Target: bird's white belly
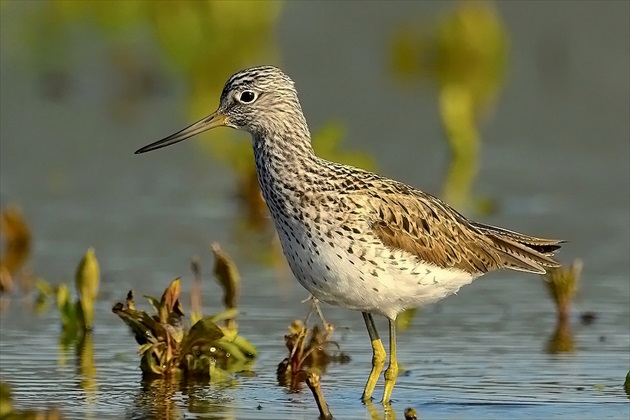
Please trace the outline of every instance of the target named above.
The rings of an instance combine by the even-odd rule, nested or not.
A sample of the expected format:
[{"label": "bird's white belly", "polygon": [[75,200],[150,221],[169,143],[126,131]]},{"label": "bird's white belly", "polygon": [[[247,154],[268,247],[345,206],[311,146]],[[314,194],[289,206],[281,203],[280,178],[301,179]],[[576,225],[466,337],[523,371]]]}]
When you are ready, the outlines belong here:
[{"label": "bird's white belly", "polygon": [[354,310],[379,314],[392,318],[404,310],[432,303],[458,291],[460,287],[470,283],[476,276],[458,269],[444,269],[421,262],[416,257],[401,250],[392,250],[377,242],[372,243],[352,241],[345,237],[328,238],[315,235],[309,236],[294,225],[290,232],[278,228],[280,238],[286,258],[295,276],[302,286],[321,301]]}]

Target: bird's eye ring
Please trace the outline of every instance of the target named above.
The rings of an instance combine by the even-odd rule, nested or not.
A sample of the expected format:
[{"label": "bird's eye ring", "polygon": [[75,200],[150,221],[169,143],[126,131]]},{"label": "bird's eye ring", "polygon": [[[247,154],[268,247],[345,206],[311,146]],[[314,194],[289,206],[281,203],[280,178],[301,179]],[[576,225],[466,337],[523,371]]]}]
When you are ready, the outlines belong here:
[{"label": "bird's eye ring", "polygon": [[239,101],[243,103],[251,103],[255,100],[257,96],[256,93],[250,90],[246,90],[241,93],[239,97]]}]

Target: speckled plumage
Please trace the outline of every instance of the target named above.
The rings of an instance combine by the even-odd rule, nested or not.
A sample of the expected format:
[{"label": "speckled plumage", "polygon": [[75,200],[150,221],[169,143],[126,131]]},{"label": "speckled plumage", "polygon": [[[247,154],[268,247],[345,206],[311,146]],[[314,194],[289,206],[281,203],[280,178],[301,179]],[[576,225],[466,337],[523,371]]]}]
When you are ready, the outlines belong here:
[{"label": "speckled plumage", "polygon": [[278,232],[284,253],[297,280],[320,301],[363,312],[373,343],[375,361],[363,398],[370,398],[379,371],[378,344],[382,348],[370,314],[380,314],[390,319],[390,339],[393,343],[383,402],[388,402],[397,372],[395,357],[395,327],[392,322],[402,310],[439,301],[486,272],[505,268],[543,274],[546,268],[560,265],[551,257],[562,241],[537,238],[470,221],[437,198],[399,182],[359,169],[328,161],[316,156],[311,146],[310,135],[293,82],[279,69],[268,65],[236,72],[226,83],[217,112],[177,133],[139,150],[140,153],[175,143],[207,129],[222,125],[250,132],[260,186]]}]

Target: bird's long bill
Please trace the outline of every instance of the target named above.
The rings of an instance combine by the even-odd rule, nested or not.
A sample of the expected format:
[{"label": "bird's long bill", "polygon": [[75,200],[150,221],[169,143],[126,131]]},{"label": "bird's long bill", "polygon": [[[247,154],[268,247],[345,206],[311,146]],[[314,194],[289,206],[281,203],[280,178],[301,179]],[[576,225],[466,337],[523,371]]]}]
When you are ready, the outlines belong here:
[{"label": "bird's long bill", "polygon": [[182,141],[202,132],[209,130],[216,127],[224,126],[226,125],[227,117],[217,110],[216,112],[165,138],[138,149],[134,154],[140,154],[162,148]]}]

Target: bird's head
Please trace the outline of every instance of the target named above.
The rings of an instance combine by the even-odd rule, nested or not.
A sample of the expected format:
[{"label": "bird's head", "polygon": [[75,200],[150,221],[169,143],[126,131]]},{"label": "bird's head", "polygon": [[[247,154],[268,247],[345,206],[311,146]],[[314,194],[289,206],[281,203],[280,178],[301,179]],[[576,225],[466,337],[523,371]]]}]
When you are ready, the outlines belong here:
[{"label": "bird's head", "polygon": [[167,137],[137,150],[136,154],[147,152],[171,145],[213,128],[224,126],[249,132],[254,136],[263,135],[267,133],[302,132],[308,133],[293,81],[278,68],[271,66],[261,66],[240,71],[229,78],[223,89],[218,109],[214,113]]}]

